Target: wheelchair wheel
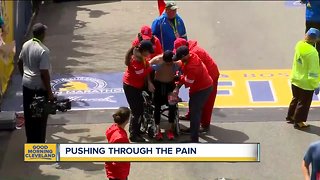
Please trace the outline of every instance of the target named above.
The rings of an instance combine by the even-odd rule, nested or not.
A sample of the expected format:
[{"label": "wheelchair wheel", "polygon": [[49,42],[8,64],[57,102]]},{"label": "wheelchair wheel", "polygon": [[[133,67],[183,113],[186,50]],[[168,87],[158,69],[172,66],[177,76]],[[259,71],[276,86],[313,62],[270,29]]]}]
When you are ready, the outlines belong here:
[{"label": "wheelchair wheel", "polygon": [[155,130],[151,125],[150,128],[149,126],[147,132],[148,134],[149,139],[150,138],[154,138],[155,134]]},{"label": "wheelchair wheel", "polygon": [[[179,116],[179,110],[177,107],[177,109],[174,122],[174,130],[176,135],[179,136],[180,135],[180,131]],[[178,108],[178,105],[177,106]]]}]

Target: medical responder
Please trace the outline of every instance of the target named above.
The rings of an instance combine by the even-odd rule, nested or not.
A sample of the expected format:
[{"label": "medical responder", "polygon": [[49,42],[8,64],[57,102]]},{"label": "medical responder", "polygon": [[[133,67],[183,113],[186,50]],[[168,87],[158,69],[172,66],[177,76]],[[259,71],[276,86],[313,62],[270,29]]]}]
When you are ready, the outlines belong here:
[{"label": "medical responder", "polygon": [[[177,38],[174,43],[174,48],[175,50],[184,45],[188,47],[190,52],[192,52],[196,54],[204,64],[205,65],[207,69],[209,74],[213,81],[213,90],[210,95],[208,99],[208,100],[204,106],[201,122],[201,127],[200,132],[205,132],[209,131],[210,127],[212,113],[217,93],[218,80],[220,75],[220,73],[218,67],[216,63],[210,55],[202,48],[198,45],[197,41],[190,40],[188,41],[182,38]],[[189,120],[189,111],[185,116],[181,116],[180,119],[183,120]],[[189,132],[184,132],[187,133]]]},{"label": "medical responder", "polygon": [[152,35],[152,31],[150,27],[145,25],[141,27],[140,34],[139,32],[136,38],[132,43],[132,45],[133,47],[138,46],[141,41],[144,40],[150,40],[152,42],[154,50],[154,53],[150,55],[149,60],[156,56],[161,54],[163,53],[162,48],[160,41],[156,36]]},{"label": "medical responder", "polygon": [[[129,127],[130,135],[130,140],[133,142],[144,142],[145,140],[140,134],[140,128],[139,121],[143,114],[143,103],[144,101],[142,95],[142,91],[145,84],[145,80],[148,76],[152,69],[147,60],[146,60],[150,54],[154,53],[153,44],[148,40],[144,40],[140,42],[139,46],[130,48],[126,55],[125,61],[125,65],[127,66],[123,79],[123,87],[127,101],[130,107],[132,114],[130,123]],[[138,51],[141,56],[137,57],[136,55]],[[133,54],[128,59],[129,54]]]},{"label": "medical responder", "polygon": [[212,86],[213,82],[205,66],[200,59],[195,53],[189,52],[189,48],[186,46],[180,46],[176,51],[176,53],[173,59],[176,61],[181,59],[181,69],[183,73],[176,87],[173,92],[178,97],[179,90],[182,85],[185,85],[186,88],[190,87],[189,92],[190,125],[191,141],[195,143],[199,141],[199,133],[200,123],[204,106],[208,99],[211,93],[213,88]]}]

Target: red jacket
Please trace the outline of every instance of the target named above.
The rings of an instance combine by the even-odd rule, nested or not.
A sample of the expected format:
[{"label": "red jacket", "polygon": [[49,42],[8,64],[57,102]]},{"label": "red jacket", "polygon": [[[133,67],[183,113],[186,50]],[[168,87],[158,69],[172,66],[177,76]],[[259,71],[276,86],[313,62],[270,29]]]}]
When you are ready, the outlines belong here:
[{"label": "red jacket", "polygon": [[190,87],[189,94],[192,94],[210,87],[213,83],[213,81],[209,74],[207,69],[198,56],[194,53],[190,52],[190,57],[187,62],[188,63],[182,63],[182,70],[183,74],[180,78],[179,84],[184,84],[186,88]]},{"label": "red jacket", "polygon": [[123,82],[128,85],[132,86],[136,88],[141,89],[144,87],[145,79],[147,76],[152,70],[152,69],[148,61],[140,62],[135,59],[133,55],[132,57],[123,78]]},{"label": "red jacket", "polygon": [[[124,180],[128,177],[130,169],[130,162],[105,162],[105,166],[106,174],[108,178]],[[117,125],[118,124],[113,124],[111,127],[106,130],[106,136],[109,144],[110,143],[129,143],[129,140],[126,131],[122,128]]]},{"label": "red jacket", "polygon": [[189,48],[190,52],[192,52],[198,55],[198,56],[204,64],[206,67],[208,71],[210,76],[213,80],[217,80],[219,77],[220,73],[217,65],[213,59],[211,57],[204,49],[197,45],[197,41],[188,40]]},{"label": "red jacket", "polygon": [[[163,53],[161,44],[160,40],[156,37],[154,35],[155,40],[154,38],[155,42],[153,46],[154,50],[154,53],[150,55],[149,60],[150,60],[154,57]],[[136,39],[132,42],[132,46],[138,46],[140,42],[139,41],[138,37],[136,37]]]}]

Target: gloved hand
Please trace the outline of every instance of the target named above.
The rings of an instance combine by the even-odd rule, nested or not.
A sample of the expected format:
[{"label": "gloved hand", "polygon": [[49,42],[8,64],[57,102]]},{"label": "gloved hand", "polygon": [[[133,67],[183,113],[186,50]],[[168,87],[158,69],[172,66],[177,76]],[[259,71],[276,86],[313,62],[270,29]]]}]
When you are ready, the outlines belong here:
[{"label": "gloved hand", "polygon": [[316,96],[317,95],[319,94],[319,88],[320,87],[316,88],[314,92]]}]

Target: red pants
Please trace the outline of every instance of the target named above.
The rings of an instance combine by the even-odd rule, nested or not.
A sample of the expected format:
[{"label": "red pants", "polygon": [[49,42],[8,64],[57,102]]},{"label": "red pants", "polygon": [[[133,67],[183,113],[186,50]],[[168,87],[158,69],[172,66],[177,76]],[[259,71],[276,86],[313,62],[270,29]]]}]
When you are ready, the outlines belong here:
[{"label": "red pants", "polygon": [[[205,104],[202,112],[201,121],[201,125],[202,127],[206,127],[210,126],[212,113],[214,106],[215,101],[217,93],[218,79],[214,79],[213,86],[213,90],[208,98],[207,102]],[[186,115],[186,118],[189,119],[189,110]]]}]

